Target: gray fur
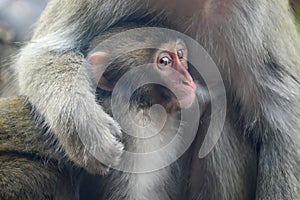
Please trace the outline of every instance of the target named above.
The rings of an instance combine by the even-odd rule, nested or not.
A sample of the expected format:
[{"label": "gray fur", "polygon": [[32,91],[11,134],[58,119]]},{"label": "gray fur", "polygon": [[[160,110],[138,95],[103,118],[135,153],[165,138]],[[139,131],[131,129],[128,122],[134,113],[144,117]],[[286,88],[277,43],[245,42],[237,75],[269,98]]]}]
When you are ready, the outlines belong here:
[{"label": "gray fur", "polygon": [[22,200],[41,199],[59,199],[63,200],[70,199],[76,199],[78,195],[76,191],[76,187],[71,177],[79,177],[73,172],[78,171],[75,167],[73,168],[71,163],[67,161],[63,152],[58,153],[55,147],[56,139],[48,135],[44,129],[36,123],[32,114],[30,104],[26,103],[26,98],[22,97],[15,97],[8,99],[2,98],[0,101],[0,186],[0,199],[18,199]]},{"label": "gray fur", "polygon": [[[229,21],[226,17],[218,27],[205,19],[200,20],[197,35],[199,40],[210,53],[221,71],[227,89],[229,100],[227,121],[232,124],[227,126],[229,130],[224,129],[223,138],[229,137],[233,144],[238,144],[232,139],[234,131],[239,131],[245,139],[249,140],[257,153],[253,155],[258,159],[256,191],[256,199],[300,199],[300,157],[299,153],[300,145],[300,117],[299,102],[300,98],[299,71],[300,61],[299,44],[299,37],[296,30],[293,18],[289,10],[288,2],[282,1],[263,1],[259,3],[255,1],[234,1],[233,7],[228,8],[235,14]],[[205,171],[218,170],[223,171],[227,169],[226,165],[230,164],[232,172],[219,175],[216,182],[206,181],[204,186],[197,181],[191,184],[199,187],[194,188],[192,193],[197,193],[200,199],[207,197],[203,192],[212,190],[208,185],[214,184],[220,191],[226,191],[225,193],[211,192],[215,194],[222,195],[224,199],[240,199],[240,193],[230,187],[238,181],[229,182],[233,177],[238,176],[244,161],[240,155],[241,160],[230,163],[218,155],[226,156],[230,153],[227,146],[223,146],[224,142],[220,141],[218,146],[207,159],[198,162],[198,166],[203,166],[205,162],[210,163],[212,159],[217,159],[222,165],[217,168],[215,164],[210,164]],[[252,177],[247,177],[248,183],[253,183]],[[241,175],[240,178],[244,178],[251,170]],[[233,125],[236,120],[240,124]],[[197,172],[193,171],[191,177]],[[255,161],[251,164],[255,167]]]},{"label": "gray fur", "polygon": [[[91,39],[116,23],[128,20],[143,19],[145,24],[153,20],[150,15],[160,14],[154,20],[159,19],[170,27],[187,33],[198,40],[211,55],[222,73],[227,91],[229,112],[222,137],[216,149],[206,158],[199,161],[197,156],[193,156],[191,173],[185,198],[200,199],[232,199],[251,198],[255,195],[255,199],[300,199],[299,138],[300,123],[299,98],[300,92],[298,68],[300,64],[299,41],[293,18],[289,12],[288,1],[276,0],[249,1],[239,0],[225,1],[225,7],[231,16],[221,16],[218,12],[208,13],[207,3],[218,3],[222,1],[185,1],[188,11],[176,5],[177,1],[165,1],[163,7],[153,4],[160,1],[78,0],[68,1],[52,0],[38,24],[32,41],[21,53],[17,65],[21,90],[44,116],[70,158],[94,172],[99,172],[99,164],[94,165],[93,159],[86,150],[77,151],[78,139],[75,146],[76,131],[85,130],[92,134],[100,133],[110,138],[102,140],[103,159],[110,159],[115,165],[122,152],[122,146],[114,137],[120,133],[118,126],[99,108],[97,114],[92,116],[93,129],[89,127],[83,115],[90,113],[88,109],[96,105],[87,82],[80,86],[64,80],[73,80],[83,61],[84,49]],[[250,186],[245,182],[252,176],[257,176],[257,182],[252,179]],[[80,91],[85,95],[74,98],[74,91]],[[76,105],[85,105],[78,114]],[[111,122],[103,124],[104,120],[97,120],[104,117]],[[240,146],[245,139],[247,145],[244,149]],[[257,174],[252,169],[256,167],[255,157],[257,161]],[[195,148],[193,153],[197,155],[199,149]],[[67,69],[69,73],[58,73]],[[244,156],[249,154],[250,162]],[[74,130],[75,126],[80,128]]]}]

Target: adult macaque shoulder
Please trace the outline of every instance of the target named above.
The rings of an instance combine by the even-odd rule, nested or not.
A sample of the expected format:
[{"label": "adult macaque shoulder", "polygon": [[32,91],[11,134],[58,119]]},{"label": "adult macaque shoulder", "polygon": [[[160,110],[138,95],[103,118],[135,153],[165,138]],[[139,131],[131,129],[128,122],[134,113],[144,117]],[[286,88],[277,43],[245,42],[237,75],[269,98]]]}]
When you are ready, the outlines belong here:
[{"label": "adult macaque shoulder", "polygon": [[0,101],[0,153],[4,152],[6,153],[13,152],[21,154],[34,154],[40,157],[51,155],[53,150],[51,150],[44,137],[46,131],[40,126],[38,126],[34,118],[31,105],[27,102],[25,97],[19,96],[18,97],[8,98],[1,98]]},{"label": "adult macaque shoulder", "polygon": [[72,185],[68,166],[67,162],[58,162],[59,157],[54,148],[51,148],[51,144],[47,144],[45,136],[45,131],[42,127],[37,125],[32,112],[32,108],[25,98],[25,97],[4,98],[0,99],[0,186],[6,185],[0,189],[0,199],[75,199],[75,194],[72,190]]}]

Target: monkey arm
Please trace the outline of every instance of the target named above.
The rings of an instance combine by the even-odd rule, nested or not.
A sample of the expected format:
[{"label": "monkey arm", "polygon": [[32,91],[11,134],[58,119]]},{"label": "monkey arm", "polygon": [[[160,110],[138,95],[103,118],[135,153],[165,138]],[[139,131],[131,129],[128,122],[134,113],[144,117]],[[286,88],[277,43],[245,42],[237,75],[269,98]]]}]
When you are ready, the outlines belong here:
[{"label": "monkey arm", "polygon": [[[21,90],[27,95],[29,100],[35,107],[40,114],[44,117],[47,124],[55,134],[69,158],[92,173],[100,174],[104,173],[108,170],[102,163],[108,165],[114,165],[121,155],[124,146],[117,139],[120,134],[119,127],[110,116],[103,111],[101,107],[96,103],[95,96],[87,75],[82,67],[83,59],[80,54],[72,53],[59,54],[59,53],[50,52],[45,54],[38,60],[25,60],[32,68],[25,68],[19,69],[19,73],[23,74],[20,82]],[[98,156],[101,163],[90,153],[91,151]],[[29,76],[23,76],[26,74],[32,74]]]},{"label": "monkey arm", "polygon": [[[64,1],[52,0],[46,9],[38,23],[31,43],[21,50],[16,66],[21,94],[26,96],[44,118],[47,124],[58,139],[69,158],[79,165],[84,166],[89,172],[100,174],[107,172],[107,166],[112,166],[118,163],[123,152],[123,144],[118,140],[121,136],[120,126],[96,103],[94,92],[85,72],[81,73],[81,68],[85,59],[82,54],[78,50],[83,48],[93,36],[113,22],[114,17],[105,15],[113,15],[106,6],[114,6],[110,1],[107,5],[105,1],[93,1],[93,4],[100,9],[92,9],[90,14],[86,15],[89,6],[91,2],[82,0],[78,1]],[[93,24],[96,15],[100,19],[106,19],[108,22],[103,21]],[[98,10],[109,10],[99,15]],[[119,0],[113,3],[123,4]],[[64,12],[64,16],[60,15]],[[93,156],[97,155],[97,159]],[[71,28],[66,29],[66,26]]]},{"label": "monkey arm", "polygon": [[[300,185],[300,167],[299,169],[300,161],[300,133],[299,135],[300,123],[299,119],[300,113],[299,106],[300,94],[299,75],[294,68],[284,74],[282,79],[273,79],[271,87],[269,88],[265,88],[270,95],[264,97],[263,117],[259,119],[257,124],[259,132],[259,141],[257,145],[259,159],[258,166],[257,199],[299,199]],[[270,91],[270,88],[281,87],[281,90],[275,91]],[[293,93],[289,92],[293,90]]]}]

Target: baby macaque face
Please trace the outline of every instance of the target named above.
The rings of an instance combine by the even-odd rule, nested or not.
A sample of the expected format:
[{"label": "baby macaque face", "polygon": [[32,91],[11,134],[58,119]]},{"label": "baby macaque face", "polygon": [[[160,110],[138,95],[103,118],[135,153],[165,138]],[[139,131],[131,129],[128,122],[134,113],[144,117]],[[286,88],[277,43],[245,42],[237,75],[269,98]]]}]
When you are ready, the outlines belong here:
[{"label": "baby macaque face", "polygon": [[188,70],[188,66],[187,59],[188,53],[187,48],[185,44],[182,40],[177,40],[176,42],[163,44],[161,48],[163,50],[159,50],[156,55],[156,66],[158,73],[162,79],[171,91],[175,94],[178,99],[181,108],[189,108],[193,102],[195,98],[195,90],[196,86]]},{"label": "baby macaque face", "polygon": [[[169,90],[173,92],[177,98],[177,107],[185,108],[189,108],[195,100],[195,91],[196,87],[194,82],[188,70],[188,64],[187,60],[188,52],[185,43],[179,39],[174,41],[163,43],[160,47],[154,54],[150,55],[144,55],[146,54],[150,54],[150,51],[141,50],[140,55],[144,57],[139,60],[148,60],[145,58],[150,58],[157,75],[159,77]],[[94,52],[88,59],[94,70],[95,71],[99,71],[99,68],[103,68],[107,59],[108,54],[104,52]],[[108,91],[112,91],[114,87],[114,83],[107,80],[103,75],[98,82],[98,87],[104,90]],[[170,102],[172,105],[175,101]]]}]

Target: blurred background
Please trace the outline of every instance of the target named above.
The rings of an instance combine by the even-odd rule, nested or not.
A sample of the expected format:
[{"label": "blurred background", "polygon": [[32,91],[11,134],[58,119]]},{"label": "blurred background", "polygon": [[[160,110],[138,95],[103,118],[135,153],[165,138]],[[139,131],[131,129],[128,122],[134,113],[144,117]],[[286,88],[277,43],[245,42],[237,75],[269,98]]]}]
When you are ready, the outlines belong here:
[{"label": "blurred background", "polygon": [[25,42],[31,38],[33,26],[36,21],[47,4],[48,0],[0,0],[0,97],[6,97],[11,96],[16,94],[13,77],[12,75],[12,71],[9,67],[14,57],[17,53],[19,49]]},{"label": "blurred background", "polygon": [[0,62],[3,64],[4,59],[23,42],[31,38],[31,32],[33,25],[38,18],[45,7],[48,1],[49,0],[0,0]]},{"label": "blurred background", "polygon": [[30,39],[30,31],[34,23],[38,18],[45,7],[48,1],[49,0],[0,0],[0,25],[2,29],[9,29],[6,31],[10,31],[12,35],[10,37],[17,41],[22,41]]},{"label": "blurred background", "polygon": [[300,0],[294,0],[298,2],[293,3],[292,6],[295,13],[295,14],[297,21],[299,34],[300,32]]}]

